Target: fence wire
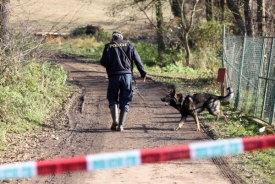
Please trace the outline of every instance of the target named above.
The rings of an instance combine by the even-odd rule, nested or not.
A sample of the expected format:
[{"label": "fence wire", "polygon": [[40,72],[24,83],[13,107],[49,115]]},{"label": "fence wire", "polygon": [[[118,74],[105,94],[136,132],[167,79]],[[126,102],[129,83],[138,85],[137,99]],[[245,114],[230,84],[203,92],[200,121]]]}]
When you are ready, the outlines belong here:
[{"label": "fence wire", "polygon": [[272,124],[274,120],[275,94],[275,53],[274,51],[275,37],[251,37],[243,36],[243,37],[232,35],[225,35],[224,31],[223,42],[223,65],[227,70],[226,85],[232,87],[236,94],[233,101],[235,107],[240,110],[248,114],[252,115],[269,123]]}]

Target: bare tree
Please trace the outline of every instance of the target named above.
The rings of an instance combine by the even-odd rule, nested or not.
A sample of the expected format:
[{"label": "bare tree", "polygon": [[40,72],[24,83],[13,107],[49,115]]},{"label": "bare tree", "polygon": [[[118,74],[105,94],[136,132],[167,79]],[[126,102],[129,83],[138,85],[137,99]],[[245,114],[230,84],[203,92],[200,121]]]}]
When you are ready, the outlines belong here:
[{"label": "bare tree", "polygon": [[194,18],[196,11],[197,5],[199,1],[200,0],[193,0],[192,3],[191,8],[187,7],[187,3],[186,0],[178,0],[178,4],[180,5],[181,13],[179,20],[180,22],[179,29],[180,27],[180,39],[182,42],[184,46],[186,53],[185,62],[183,62],[183,65],[190,66],[192,59],[192,55],[191,50],[189,44],[189,35],[192,30],[194,27]]},{"label": "bare tree", "polygon": [[164,22],[162,8],[162,4],[161,0],[156,0],[156,12],[157,30],[157,34],[158,50],[159,60],[162,61],[164,60],[165,49],[164,36],[164,30],[163,25],[164,27]]},{"label": "bare tree", "polygon": [[237,25],[239,29],[241,34],[245,34],[246,30],[245,24],[241,15],[240,10],[239,12],[239,7],[235,4],[234,0],[226,0],[227,5],[230,10],[232,13],[235,19]]},{"label": "bare tree", "polygon": [[181,15],[181,6],[182,0],[170,0],[170,4],[172,12],[174,17],[180,17]]},{"label": "bare tree", "polygon": [[266,0],[264,5],[265,5],[266,9],[265,7],[265,25],[266,33],[270,35],[274,35],[275,33],[274,29],[275,27],[275,4],[274,0]]},{"label": "bare tree", "polygon": [[257,0],[257,17],[258,27],[258,31],[260,35],[264,34],[266,32],[265,27],[265,0]]},{"label": "bare tree", "polygon": [[221,0],[220,5],[222,12],[222,21],[224,21],[225,17],[224,13],[225,15],[225,0]]},{"label": "bare tree", "polygon": [[5,44],[9,39],[8,29],[9,25],[9,10],[10,0],[0,0],[0,37],[2,44]]},{"label": "bare tree", "polygon": [[253,25],[252,4],[252,0],[244,0],[244,11],[245,19],[247,34],[249,36],[253,36],[254,34]]},{"label": "bare tree", "polygon": [[[132,6],[137,6],[141,12],[145,13],[144,14],[152,25],[154,25],[154,27],[156,30],[157,35],[158,51],[159,62],[164,60],[165,49],[164,36],[164,21],[162,9],[163,9],[162,5],[162,1],[164,0],[152,0],[145,2],[145,0],[134,0]],[[152,20],[149,16],[146,11],[149,9],[150,9],[154,6],[155,6],[156,18],[156,20]],[[156,22],[156,25],[153,23]]]},{"label": "bare tree", "polygon": [[205,0],[206,13],[206,17],[207,21],[212,21],[213,19],[213,0]]}]

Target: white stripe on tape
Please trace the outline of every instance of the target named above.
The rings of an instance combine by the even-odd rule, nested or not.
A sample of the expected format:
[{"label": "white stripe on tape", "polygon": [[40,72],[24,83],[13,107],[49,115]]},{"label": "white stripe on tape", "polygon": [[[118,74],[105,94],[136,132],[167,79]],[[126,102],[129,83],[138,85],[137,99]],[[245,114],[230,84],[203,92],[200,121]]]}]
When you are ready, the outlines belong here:
[{"label": "white stripe on tape", "polygon": [[243,146],[242,139],[240,138],[235,138],[237,139],[220,140],[212,141],[208,141],[193,143],[189,144],[190,148],[191,159],[203,158],[207,158],[214,157],[224,156],[242,153],[244,152],[244,148]]},{"label": "white stripe on tape", "polygon": [[37,176],[37,172],[36,163],[35,161],[30,161],[32,162],[19,162],[15,163],[7,164],[0,165],[0,179],[18,178],[25,178]]},{"label": "white stripe on tape", "polygon": [[121,152],[109,153],[94,155],[89,155],[86,157],[87,161],[87,169],[88,171],[101,170],[114,168],[118,168],[123,167],[140,165],[141,164],[140,151],[138,150],[135,150],[131,151],[127,151]]}]

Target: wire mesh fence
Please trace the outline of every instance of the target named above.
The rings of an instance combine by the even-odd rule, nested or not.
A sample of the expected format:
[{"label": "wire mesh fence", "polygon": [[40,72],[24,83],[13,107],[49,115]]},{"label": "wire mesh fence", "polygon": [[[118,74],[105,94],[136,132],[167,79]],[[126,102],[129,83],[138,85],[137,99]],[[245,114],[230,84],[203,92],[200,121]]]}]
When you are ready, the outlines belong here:
[{"label": "wire mesh fence", "polygon": [[231,87],[235,90],[234,105],[236,108],[248,114],[252,115],[269,123],[271,125],[274,121],[275,93],[275,55],[274,51],[275,37],[266,36],[260,37],[237,36],[233,35],[226,35],[224,28],[223,35],[223,65],[227,70],[226,85]]}]

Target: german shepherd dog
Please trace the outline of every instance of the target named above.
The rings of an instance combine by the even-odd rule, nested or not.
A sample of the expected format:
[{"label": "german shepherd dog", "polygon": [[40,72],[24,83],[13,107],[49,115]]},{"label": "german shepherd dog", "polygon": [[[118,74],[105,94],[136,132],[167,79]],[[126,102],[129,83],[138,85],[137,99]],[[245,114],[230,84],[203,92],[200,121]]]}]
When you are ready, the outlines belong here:
[{"label": "german shepherd dog", "polygon": [[223,100],[228,101],[232,99],[234,95],[233,90],[230,86],[226,89],[228,90],[228,94],[225,96],[217,96],[212,94],[206,93],[199,93],[191,95],[184,96],[180,93],[176,93],[176,90],[174,89],[170,91],[169,95],[165,96],[166,97],[161,98],[161,101],[166,102],[165,105],[169,105],[173,107],[178,110],[181,114],[181,119],[178,125],[174,130],[177,130],[181,128],[185,121],[188,116],[189,115],[193,117],[197,125],[197,131],[200,131],[200,124],[198,118],[198,113],[199,113],[203,112],[205,108],[207,109],[209,113],[215,116],[217,121],[221,115],[225,120],[228,124],[228,121],[226,117],[220,109],[221,101]]}]

